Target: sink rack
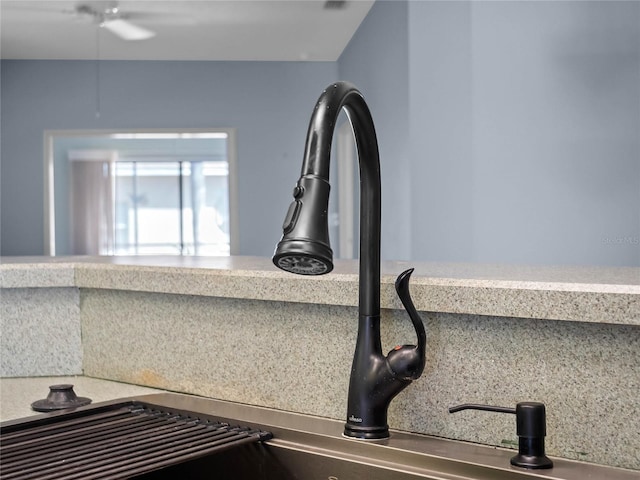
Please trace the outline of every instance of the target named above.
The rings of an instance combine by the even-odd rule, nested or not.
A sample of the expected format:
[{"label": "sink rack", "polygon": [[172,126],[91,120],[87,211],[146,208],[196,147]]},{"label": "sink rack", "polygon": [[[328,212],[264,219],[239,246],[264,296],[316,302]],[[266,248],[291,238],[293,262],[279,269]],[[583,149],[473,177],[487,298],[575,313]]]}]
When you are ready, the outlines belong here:
[{"label": "sink rack", "polygon": [[98,408],[68,412],[63,415],[46,416],[30,422],[1,428],[0,466],[0,479],[5,480],[49,479],[64,480],[80,479],[85,480],[112,480],[129,478],[199,458],[236,447],[269,439],[273,436],[268,432],[228,424],[177,411],[166,410],[139,402],[129,402]]}]

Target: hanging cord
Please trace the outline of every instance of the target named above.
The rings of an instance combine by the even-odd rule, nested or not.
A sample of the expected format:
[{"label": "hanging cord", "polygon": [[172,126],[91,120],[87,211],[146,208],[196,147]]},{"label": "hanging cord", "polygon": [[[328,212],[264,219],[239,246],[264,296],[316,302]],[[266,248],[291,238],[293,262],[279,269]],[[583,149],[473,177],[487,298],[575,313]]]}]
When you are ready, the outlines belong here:
[{"label": "hanging cord", "polygon": [[101,25],[98,25],[96,29],[96,56],[95,73],[96,77],[95,106],[95,116],[97,119],[100,118],[101,113],[100,96],[100,82],[101,72],[100,59],[101,55],[100,34]]}]

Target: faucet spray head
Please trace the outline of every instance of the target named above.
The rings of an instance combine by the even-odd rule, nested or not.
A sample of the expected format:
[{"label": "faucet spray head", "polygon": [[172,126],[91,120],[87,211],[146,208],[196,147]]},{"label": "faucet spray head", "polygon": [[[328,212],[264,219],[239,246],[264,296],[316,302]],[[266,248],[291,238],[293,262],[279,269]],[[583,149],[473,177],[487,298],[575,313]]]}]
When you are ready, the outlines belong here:
[{"label": "faucet spray head", "polygon": [[272,260],[276,266],[292,273],[306,275],[318,275],[329,273],[333,268],[333,254],[329,240],[327,216],[330,186],[327,180],[311,175],[302,175],[293,191],[293,201],[290,205],[283,223],[283,237],[277,246]]},{"label": "faucet spray head", "polygon": [[333,268],[330,249],[327,250],[326,245],[308,240],[297,240],[282,240],[278,245],[273,258],[274,264],[281,269],[292,273],[304,275],[320,275],[330,272]]}]

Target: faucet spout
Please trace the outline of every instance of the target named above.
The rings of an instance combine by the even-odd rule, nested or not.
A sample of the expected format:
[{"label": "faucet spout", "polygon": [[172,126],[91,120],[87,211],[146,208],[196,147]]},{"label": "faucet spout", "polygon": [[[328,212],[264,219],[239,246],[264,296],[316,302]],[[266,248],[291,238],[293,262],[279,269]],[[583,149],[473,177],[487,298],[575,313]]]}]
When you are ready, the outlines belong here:
[{"label": "faucet spout", "polygon": [[301,173],[293,192],[294,201],[290,205],[283,226],[283,239],[278,243],[273,260],[277,267],[294,273],[314,275],[328,273],[333,269],[333,253],[330,247],[328,230],[329,172],[332,139],[339,113],[344,108],[353,128],[357,146],[360,172],[360,230],[360,285],[359,304],[361,313],[369,315],[380,315],[380,284],[381,190],[379,154],[375,129],[371,115],[362,95],[353,84],[345,82],[338,82],[326,88],[318,100],[309,124]]},{"label": "faucet spout", "polygon": [[273,261],[279,268],[296,274],[311,275],[326,274],[334,268],[328,232],[329,170],[332,137],[340,111],[344,109],[352,126],[357,148],[360,174],[360,231],[359,294],[359,320],[356,347],[351,374],[345,435],[357,438],[372,439],[388,437],[387,410],[390,402],[400,391],[420,376],[424,367],[425,341],[424,327],[408,295],[408,281],[412,270],[403,273],[396,284],[396,288],[414,324],[418,338],[418,346],[408,345],[398,346],[385,357],[382,352],[380,333],[380,267],[381,199],[380,165],[376,132],[370,111],[362,95],[355,86],[347,82],[338,82],[326,88],[317,101],[308,129],[301,175],[293,191],[293,201],[290,205],[283,224],[283,235],[275,250]]}]

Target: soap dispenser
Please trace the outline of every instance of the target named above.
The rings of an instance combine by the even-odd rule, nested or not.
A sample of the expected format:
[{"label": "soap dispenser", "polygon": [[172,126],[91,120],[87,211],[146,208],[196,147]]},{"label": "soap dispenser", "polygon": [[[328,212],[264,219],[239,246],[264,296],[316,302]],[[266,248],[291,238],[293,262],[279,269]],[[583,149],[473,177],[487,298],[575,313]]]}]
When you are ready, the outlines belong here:
[{"label": "soap dispenser", "polygon": [[517,427],[517,434],[519,438],[519,449],[518,454],[511,458],[510,463],[515,466],[530,469],[547,469],[553,467],[553,462],[545,455],[546,415],[545,404],[537,402],[520,402],[513,408],[473,404],[464,404],[448,408],[450,413],[468,409],[515,414]]}]

